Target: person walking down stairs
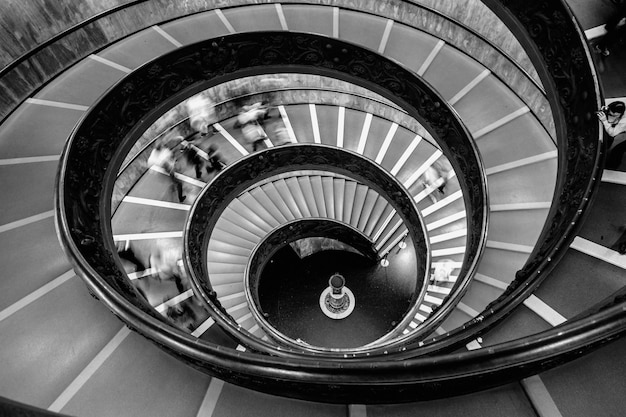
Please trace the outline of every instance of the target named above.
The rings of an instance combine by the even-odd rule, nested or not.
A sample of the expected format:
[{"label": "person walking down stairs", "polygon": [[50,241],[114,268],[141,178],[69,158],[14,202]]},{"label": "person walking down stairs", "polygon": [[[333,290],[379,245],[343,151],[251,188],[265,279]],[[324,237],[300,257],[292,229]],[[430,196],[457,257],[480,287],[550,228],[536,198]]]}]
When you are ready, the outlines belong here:
[{"label": "person walking down stairs", "polygon": [[175,174],[176,158],[173,149],[167,146],[163,140],[158,140],[147,161],[149,167],[154,166],[162,168],[169,175],[177,190],[178,198],[181,203],[185,201],[186,197],[183,193],[182,181],[178,179]]}]

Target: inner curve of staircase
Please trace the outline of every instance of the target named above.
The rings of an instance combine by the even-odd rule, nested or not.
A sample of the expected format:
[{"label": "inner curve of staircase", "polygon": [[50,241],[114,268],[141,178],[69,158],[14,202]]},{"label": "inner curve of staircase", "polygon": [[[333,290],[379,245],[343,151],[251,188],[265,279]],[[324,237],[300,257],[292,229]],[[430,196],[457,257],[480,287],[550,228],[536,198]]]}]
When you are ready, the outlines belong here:
[{"label": "inner curve of staircase", "polygon": [[[88,297],[84,287],[74,276],[56,242],[51,212],[52,190],[58,156],[69,133],[88,106],[107,88],[136,66],[175,47],[163,41],[162,34],[152,28],[116,44],[98,55],[86,59],[67,71],[19,108],[2,126],[3,138],[0,149],[5,158],[33,158],[28,164],[2,164],[0,171],[6,186],[0,218],[0,224],[9,226],[2,236],[16,252],[28,250],[38,254],[36,261],[15,260],[8,270],[30,277],[6,287],[0,307],[5,308],[41,287],[52,286],[52,290],[31,306],[0,322],[0,332],[4,338],[3,355],[23,358],[22,346],[7,341],[21,339],[20,330],[27,322],[30,332],[38,334],[37,345],[28,347],[41,353],[38,357],[14,361],[23,364],[5,367],[6,375],[22,375],[10,385],[2,384],[2,395],[47,408],[92,359],[93,353],[107,347],[114,340],[125,340],[124,355],[115,358],[114,369],[120,372],[132,364],[145,364],[145,374],[128,380],[127,385],[140,385],[141,378],[150,378],[151,363],[162,363],[161,377],[170,387],[190,378],[197,388],[188,395],[201,398],[209,384],[208,377],[190,373],[177,362],[158,351],[145,352],[145,342],[136,336],[128,336],[105,308]],[[542,227],[552,196],[556,171],[556,149],[548,134],[520,99],[494,77],[484,74],[485,69],[469,58],[444,45],[430,61],[422,75],[451,101],[475,137],[488,173],[492,211],[488,247],[480,266],[479,277],[469,290],[459,309],[438,330],[438,334],[451,329],[475,315],[502,291],[501,283],[507,284],[525,261]],[[429,205],[422,199],[422,210],[433,231],[442,231],[463,214],[451,205]],[[201,26],[211,32],[196,32],[189,21],[172,22],[168,33],[182,43],[191,41],[179,35],[184,30],[191,38],[219,36],[213,31],[223,23]],[[280,19],[250,19],[248,12],[233,10],[226,19],[240,30],[257,30],[259,21],[276,22],[265,29],[274,30],[281,25]],[[82,392],[84,397],[73,400],[63,412],[81,409],[105,382],[102,375]],[[286,112],[303,132],[312,126],[309,105],[300,109],[287,107]],[[41,390],[26,389],[25,382],[35,380],[42,371],[52,376]],[[67,361],[63,359],[71,344],[62,340],[84,340],[83,349]],[[161,214],[174,224],[184,220],[185,210],[166,209]],[[71,322],[72,326],[59,333],[40,321],[45,316],[58,323]],[[166,407],[182,414],[198,405],[179,400]],[[236,349],[235,345],[215,328],[204,336],[224,341],[224,346]],[[429,58],[406,54],[412,68],[420,70]],[[363,37],[363,45],[380,47],[380,36]],[[432,52],[437,43],[428,38],[421,50]],[[101,398],[93,407],[98,410],[104,403],[113,404],[110,398]],[[45,100],[67,104],[47,106],[36,100]],[[355,131],[362,130],[363,125],[355,114]],[[31,219],[27,225],[14,229],[21,219]],[[399,33],[391,32],[398,45],[403,44]],[[332,21],[320,19],[329,29],[332,37]],[[298,30],[293,20],[287,19],[290,30]],[[212,14],[194,19],[218,19]],[[145,190],[159,189],[162,185],[152,185]],[[275,13],[275,8],[266,6],[267,13]],[[350,28],[349,17],[341,28]],[[146,222],[143,226],[158,227],[153,222]],[[138,230],[125,229],[122,233],[134,233]],[[334,113],[325,108],[317,113]],[[456,68],[463,69],[458,73],[448,73]],[[27,120],[37,120],[35,127]]]}]

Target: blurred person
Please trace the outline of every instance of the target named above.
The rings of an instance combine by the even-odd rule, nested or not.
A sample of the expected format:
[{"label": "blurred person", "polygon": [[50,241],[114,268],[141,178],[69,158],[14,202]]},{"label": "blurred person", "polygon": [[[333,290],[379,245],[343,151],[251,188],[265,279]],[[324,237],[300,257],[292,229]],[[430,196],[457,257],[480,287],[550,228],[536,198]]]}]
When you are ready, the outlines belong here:
[{"label": "blurred person", "polygon": [[261,143],[268,138],[265,132],[258,122],[254,121],[241,126],[241,130],[244,137],[247,142],[252,145],[253,151],[256,151],[260,143]]},{"label": "blurred person", "polygon": [[214,103],[206,96],[201,94],[198,94],[188,99],[186,103],[186,107],[191,128],[195,131],[205,135],[209,133],[209,130],[216,132],[212,125],[215,123],[216,119]]},{"label": "blurred person", "polygon": [[143,271],[145,270],[143,263],[139,260],[135,254],[133,249],[130,244],[130,241],[120,241],[116,242],[116,246],[118,255],[122,261],[122,265],[123,265],[126,273],[131,273]]},{"label": "blurred person", "polygon": [[[201,179],[203,169],[206,165],[206,160],[200,155],[199,150],[196,146],[182,139],[181,136],[181,147],[180,151],[183,157],[187,162],[189,164],[193,166],[194,168],[196,179]],[[208,166],[207,168],[207,174],[209,171]]]},{"label": "blurred person", "polygon": [[226,163],[223,161],[221,156],[218,151],[218,147],[212,143],[207,150],[208,160],[206,166],[206,170],[208,174],[214,171],[220,171],[226,167]]},{"label": "blurred person", "polygon": [[281,124],[282,125],[277,125],[274,129],[274,134],[276,138],[277,147],[278,146],[291,143],[291,138],[288,130],[285,126]]},{"label": "blurred person", "polygon": [[256,102],[249,105],[243,105],[237,117],[237,122],[235,127],[242,127],[247,124],[256,122],[257,124],[262,125],[265,119],[269,118],[269,107],[267,102]]},{"label": "blurred person", "polygon": [[433,274],[432,272],[430,279],[434,286],[439,282],[449,282],[451,273],[454,269],[454,261],[450,259],[445,259],[436,263],[433,269]]},{"label": "blurred person", "polygon": [[174,152],[170,147],[166,145],[164,140],[161,139],[156,142],[155,146],[151,152],[147,162],[149,166],[157,166],[165,170],[172,180],[172,181],[176,187],[178,196],[179,202],[184,202],[186,198],[183,193],[182,182],[177,178],[175,174],[176,158]]},{"label": "blurred person", "polygon": [[442,196],[445,192],[446,184],[448,181],[448,174],[441,163],[438,160],[426,169],[420,178],[419,182],[425,190],[431,190],[428,196],[433,203],[437,203],[437,197],[435,197],[434,192],[436,189]]},{"label": "blurred person", "polygon": [[182,263],[182,248],[181,244],[167,245],[160,242],[150,255],[150,267],[156,270],[156,276],[162,281],[172,281],[175,283],[177,290],[181,293],[185,291],[188,287],[188,282],[184,270],[184,266]]},{"label": "blurred person", "polygon": [[192,332],[194,329],[197,316],[193,309],[187,304],[181,303],[170,307],[166,310],[165,314],[173,323],[175,325],[182,330]]}]

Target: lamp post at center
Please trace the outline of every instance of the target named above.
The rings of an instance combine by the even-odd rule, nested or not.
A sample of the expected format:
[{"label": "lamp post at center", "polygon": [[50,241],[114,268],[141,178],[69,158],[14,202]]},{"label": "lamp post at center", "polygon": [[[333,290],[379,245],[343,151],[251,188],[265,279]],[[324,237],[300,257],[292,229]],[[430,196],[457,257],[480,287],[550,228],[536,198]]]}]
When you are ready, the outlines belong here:
[{"label": "lamp post at center", "polygon": [[324,290],[320,296],[320,307],[325,315],[333,319],[343,319],[352,313],[355,305],[355,298],[351,290],[345,286],[345,279],[340,273],[334,273],[329,280],[329,286]]}]

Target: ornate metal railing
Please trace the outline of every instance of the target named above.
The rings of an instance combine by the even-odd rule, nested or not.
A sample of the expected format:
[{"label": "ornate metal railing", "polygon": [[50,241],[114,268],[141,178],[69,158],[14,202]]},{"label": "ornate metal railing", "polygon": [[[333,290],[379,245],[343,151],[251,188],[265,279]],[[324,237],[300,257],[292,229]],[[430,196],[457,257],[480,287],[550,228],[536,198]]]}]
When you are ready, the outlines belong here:
[{"label": "ornate metal railing", "polygon": [[[406,354],[393,354],[386,358],[347,361],[310,359],[295,354],[288,360],[229,350],[191,340],[187,335],[166,325],[137,295],[121,274],[110,237],[109,217],[112,182],[106,172],[116,172],[130,144],[125,141],[153,119],[154,109],[167,104],[163,97],[149,95],[150,83],[159,83],[165,96],[177,100],[205,87],[211,76],[224,79],[244,74],[255,66],[280,66],[282,54],[288,52],[292,64],[304,72],[309,65],[323,66],[322,71],[341,71],[345,77],[361,77],[360,81],[414,113],[439,138],[446,155],[463,156],[465,130],[457,124],[445,104],[425,93],[421,86],[412,84],[413,76],[362,51],[333,40],[320,40],[282,34],[256,35],[262,46],[253,47],[242,34],[222,39],[216,48],[208,47],[188,59],[179,52],[169,55],[173,65],[166,67],[147,65],[111,91],[113,95],[100,102],[85,118],[64,152],[57,199],[57,217],[65,249],[69,252],[79,274],[85,278],[92,292],[109,306],[125,322],[175,356],[219,378],[265,392],[337,403],[410,401],[456,395],[507,383],[564,363],[625,334],[626,314],[622,298],[615,298],[614,305],[592,315],[533,336],[477,351],[417,357],[459,345],[492,327],[519,305],[537,286],[565,252],[581,222],[598,185],[602,160],[602,138],[594,113],[602,99],[586,43],[569,9],[561,0],[550,0],[531,4],[518,0],[504,2],[485,1],[524,44],[538,71],[553,110],[559,150],[559,173],[553,206],[538,245],[510,289],[478,317],[459,330],[418,349],[407,348]],[[480,193],[481,175],[479,168],[452,158],[455,171],[469,180],[465,185],[471,191],[469,218],[485,220],[484,203]],[[479,237],[468,239],[468,248],[481,242]],[[178,77],[174,68],[184,69],[185,77]],[[240,60],[233,48],[247,57]]]},{"label": "ornate metal railing", "polygon": [[212,288],[210,274],[207,264],[208,246],[213,228],[228,205],[245,190],[265,179],[285,172],[307,170],[321,170],[328,169],[351,178],[376,191],[388,201],[402,220],[407,229],[417,255],[415,286],[410,305],[420,304],[425,294],[428,283],[427,275],[430,263],[429,245],[426,239],[426,229],[413,200],[399,182],[391,175],[362,156],[352,152],[325,145],[305,144],[293,144],[272,148],[249,155],[230,165],[216,177],[208,187],[204,188],[193,204],[186,223],[184,239],[185,251],[185,261],[190,278],[195,290],[202,298],[216,322],[244,345],[278,355],[270,344],[264,347],[264,342],[253,341],[253,337],[245,334],[236,323],[220,305]]},{"label": "ornate metal railing", "polygon": [[[312,93],[316,100],[308,100],[307,104],[326,103],[341,100],[343,108],[361,111],[367,111],[380,118],[394,122],[418,134],[426,136],[424,130],[418,123],[396,107],[362,94],[357,94],[343,91],[338,89],[332,90],[324,90],[320,87],[316,88],[298,88],[292,87],[285,90],[268,89],[245,95],[235,95],[229,99],[216,103],[214,107],[219,108],[220,123],[227,119],[236,115],[241,110],[234,104],[237,100],[257,98],[261,101],[260,97],[266,94],[272,94],[274,98],[273,103],[277,105],[303,104],[307,95]],[[184,117],[153,136],[146,132],[135,146],[122,165],[118,174],[118,184],[114,190],[112,210],[114,213],[125,194],[143,173],[149,169],[146,162],[156,141],[169,135],[186,135],[192,133],[188,123],[188,117]],[[423,139],[431,144],[432,140],[428,135]],[[392,118],[388,118],[393,112],[398,113]],[[351,105],[345,104],[347,100],[352,100]]]},{"label": "ornate metal railing", "polygon": [[565,254],[581,225],[599,186],[603,167],[603,136],[594,115],[602,100],[599,84],[585,38],[571,11],[565,3],[556,0],[530,5],[521,1],[509,1],[504,4],[495,0],[485,0],[486,4],[506,22],[508,27],[515,33],[533,61],[546,89],[555,119],[559,153],[557,181],[553,203],[538,242],[523,268],[517,272],[516,277],[503,294],[495,300],[478,316],[463,326],[425,343],[417,355],[425,355],[444,349],[454,349],[487,331],[509,314],[534,291]]},{"label": "ornate metal railing", "polygon": [[[60,229],[67,231],[64,241],[66,248],[75,257],[78,270],[86,272],[86,281],[98,280],[97,273],[102,273],[102,282],[121,294],[116,299],[136,303],[144,311],[150,311],[117,269],[110,239],[110,224],[98,220],[110,218],[110,193],[114,183],[108,173],[117,172],[126,152],[132,145],[132,138],[138,136],[165,108],[215,83],[260,71],[274,72],[278,68],[294,71],[314,71],[347,80],[371,89],[396,102],[430,129],[444,151],[450,158],[467,197],[466,206],[471,207],[469,221],[475,228],[468,238],[468,254],[462,275],[470,277],[485,239],[486,211],[486,185],[478,154],[465,129],[442,99],[423,82],[396,65],[372,53],[339,41],[312,35],[296,35],[288,33],[235,35],[181,49],[136,71],[119,84],[88,113],[69,143],[63,155],[63,167],[59,175],[59,189],[58,200]],[[382,188],[397,206],[406,205],[407,201],[399,185],[395,187],[377,177],[373,183]],[[407,219],[407,224],[418,225],[418,218]],[[412,239],[418,244],[422,239],[415,234]],[[282,165],[293,164],[293,160],[285,160]],[[346,161],[335,161],[337,167]],[[197,66],[198,60],[206,64]]]}]

